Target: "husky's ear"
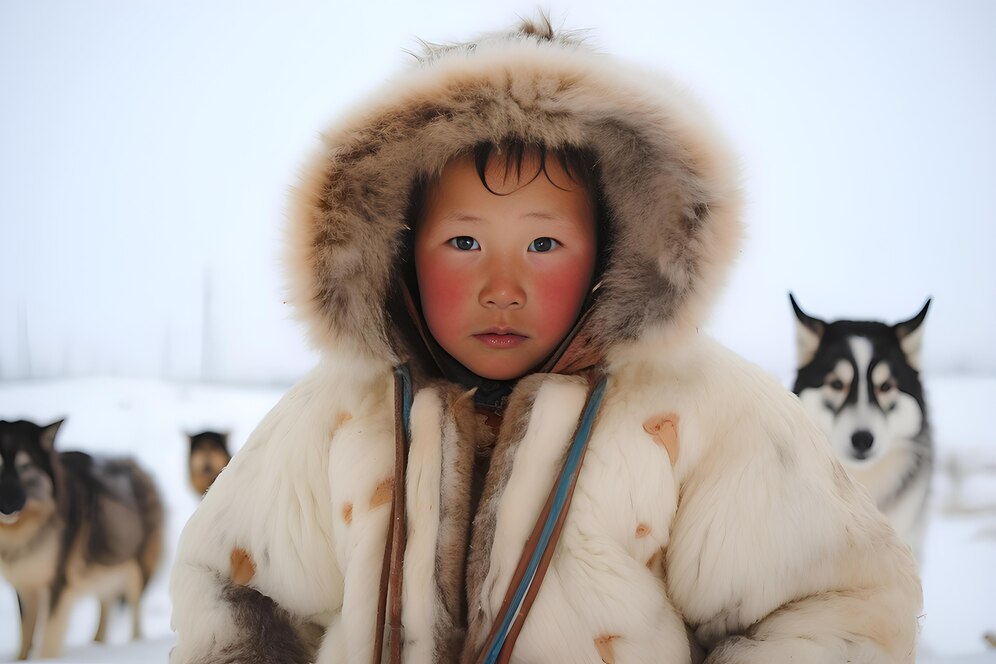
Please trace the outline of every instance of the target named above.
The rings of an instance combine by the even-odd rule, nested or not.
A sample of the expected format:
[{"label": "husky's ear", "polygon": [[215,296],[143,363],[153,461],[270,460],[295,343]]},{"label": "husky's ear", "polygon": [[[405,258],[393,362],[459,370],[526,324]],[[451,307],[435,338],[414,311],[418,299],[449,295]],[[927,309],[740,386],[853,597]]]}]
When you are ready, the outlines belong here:
[{"label": "husky's ear", "polygon": [[826,323],[819,319],[809,316],[800,308],[790,291],[789,298],[797,320],[796,331],[797,353],[797,369],[807,365],[813,358],[818,348],[826,327]]},{"label": "husky's ear", "polygon": [[41,428],[39,441],[43,450],[50,453],[54,450],[55,437],[60,427],[64,423],[65,419],[63,418],[53,423]]},{"label": "husky's ear", "polygon": [[894,330],[909,364],[915,369],[919,371],[923,332],[922,326],[932,298],[928,298],[919,313],[909,320],[898,323],[893,326]]}]

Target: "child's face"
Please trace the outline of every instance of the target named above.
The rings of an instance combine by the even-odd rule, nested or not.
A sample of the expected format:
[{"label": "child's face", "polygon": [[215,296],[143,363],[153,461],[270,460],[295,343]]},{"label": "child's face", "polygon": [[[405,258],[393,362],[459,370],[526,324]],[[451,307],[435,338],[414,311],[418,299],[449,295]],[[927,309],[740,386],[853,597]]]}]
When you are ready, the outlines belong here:
[{"label": "child's face", "polygon": [[447,165],[438,181],[427,189],[422,213],[417,222],[415,242],[416,269],[424,316],[434,339],[451,355],[474,374],[496,380],[518,378],[536,367],[553,352],[575,323],[591,284],[596,258],[595,210],[589,192],[570,178],[554,156],[546,159],[546,172],[529,181],[539,168],[538,155],[525,155],[522,166],[522,183],[514,171],[505,179],[503,158],[492,159],[485,176],[495,195],[485,188],[470,157],[457,158]]}]

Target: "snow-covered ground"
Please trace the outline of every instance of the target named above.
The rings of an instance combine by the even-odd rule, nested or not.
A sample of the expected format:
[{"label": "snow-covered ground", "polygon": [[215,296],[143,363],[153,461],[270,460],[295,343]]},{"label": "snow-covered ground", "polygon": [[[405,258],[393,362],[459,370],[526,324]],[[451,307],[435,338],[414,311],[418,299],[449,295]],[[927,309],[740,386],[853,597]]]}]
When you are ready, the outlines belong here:
[{"label": "snow-covered ground", "polygon": [[[186,477],[187,444],[184,433],[209,428],[230,430],[233,446],[239,447],[265,412],[280,398],[283,387],[263,388],[113,379],[76,379],[47,382],[0,383],[0,419],[25,418],[45,423],[65,416],[67,420],[59,434],[59,446],[97,452],[134,454],[143,465],[154,472],[166,501],[168,542],[165,565],[150,587],[144,605],[145,642],[128,643],[128,619],[122,612],[109,628],[109,645],[100,646],[88,643],[96,626],[96,602],[82,601],[73,614],[64,662],[111,663],[164,661],[172,644],[167,579],[175,544],[182,526],[198,502]],[[925,602],[919,663],[996,664],[996,648],[988,648],[982,635],[996,631],[996,442],[989,416],[996,405],[996,378],[958,377],[932,377],[926,383],[939,459],[923,573]],[[19,638],[16,598],[11,588],[0,580],[0,662],[14,659]]]}]

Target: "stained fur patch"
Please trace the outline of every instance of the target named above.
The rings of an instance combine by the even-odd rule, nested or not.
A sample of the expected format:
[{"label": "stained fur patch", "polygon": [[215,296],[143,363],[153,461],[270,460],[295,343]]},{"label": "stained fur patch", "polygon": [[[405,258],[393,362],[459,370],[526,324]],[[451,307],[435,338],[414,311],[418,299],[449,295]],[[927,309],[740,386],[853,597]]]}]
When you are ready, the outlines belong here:
[{"label": "stained fur patch", "polygon": [[232,550],[230,557],[230,578],[233,583],[242,586],[247,586],[255,575],[256,567],[255,563],[251,555],[244,549],[237,547]]},{"label": "stained fur patch", "polygon": [[369,508],[374,509],[380,506],[385,505],[390,503],[392,499],[394,486],[394,481],[393,476],[382,480],[377,484],[373,493],[370,499]]},{"label": "stained fur patch", "polygon": [[655,415],[644,422],[643,428],[652,438],[666,450],[670,458],[672,466],[677,464],[679,449],[678,435],[677,431],[679,416],[673,412],[661,415]]},{"label": "stained fur patch", "polygon": [[353,505],[349,502],[345,502],[342,508],[342,517],[345,523],[349,526],[352,522],[353,514]]},{"label": "stained fur patch", "polygon": [[660,564],[661,560],[661,551],[657,550],[648,559],[645,564],[647,568],[652,571],[656,571]]},{"label": "stained fur patch", "polygon": [[594,641],[596,649],[601,659],[604,664],[615,664],[616,661],[614,651],[613,641],[622,638],[618,635],[608,634],[597,637]]}]

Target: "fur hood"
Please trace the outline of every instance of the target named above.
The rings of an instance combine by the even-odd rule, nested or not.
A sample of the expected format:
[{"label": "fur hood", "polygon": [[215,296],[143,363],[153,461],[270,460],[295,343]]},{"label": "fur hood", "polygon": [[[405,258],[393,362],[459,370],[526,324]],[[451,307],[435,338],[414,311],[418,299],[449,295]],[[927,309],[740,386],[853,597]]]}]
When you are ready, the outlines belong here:
[{"label": "fur hood", "polygon": [[319,350],[355,352],[393,363],[410,358],[388,304],[398,278],[413,182],[439,173],[449,159],[481,142],[513,138],[547,145],[581,147],[593,151],[600,166],[610,241],[599,293],[577,335],[610,347],[650,334],[669,336],[698,327],[740,244],[739,183],[731,159],[699,105],[672,79],[619,62],[590,48],[572,33],[556,33],[545,19],[467,43],[426,46],[414,65],[324,133],[322,147],[308,165],[293,200],[288,239],[290,298]]}]

